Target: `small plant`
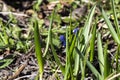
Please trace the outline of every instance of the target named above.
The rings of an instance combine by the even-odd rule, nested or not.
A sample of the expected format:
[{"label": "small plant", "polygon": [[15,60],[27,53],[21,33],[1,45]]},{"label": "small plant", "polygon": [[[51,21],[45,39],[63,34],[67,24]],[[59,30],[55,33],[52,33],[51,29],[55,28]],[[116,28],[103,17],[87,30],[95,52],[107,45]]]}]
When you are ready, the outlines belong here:
[{"label": "small plant", "polygon": [[[60,68],[61,71],[64,76],[64,80],[76,80],[80,79],[83,80],[86,78],[87,74],[86,75],[87,69],[85,68],[89,68],[89,70],[95,75],[93,76],[95,79],[102,80],[107,79],[110,74],[111,76],[113,69],[111,68],[111,64],[107,63],[110,62],[108,57],[107,46],[108,48],[107,42],[104,47],[102,44],[101,33],[95,28],[97,28],[96,21],[93,26],[92,23],[91,25],[93,18],[96,7],[96,5],[94,5],[89,13],[87,17],[87,19],[83,28],[76,28],[75,30],[71,30],[73,29],[71,23],[71,18],[70,21],[70,26],[66,26],[66,35],[60,35],[60,40],[62,44],[65,48],[66,56],[65,61],[66,59],[65,65],[62,65],[59,58],[58,57],[55,49],[53,43],[53,36],[52,38],[53,32],[52,25],[55,12],[53,11],[49,28],[48,35],[45,52],[44,53],[44,57],[47,55],[49,47],[51,51],[57,64]],[[119,34],[119,32],[118,27],[117,27],[116,27],[117,33],[114,29],[111,23],[106,15],[106,14],[102,8],[101,7],[101,12],[106,23],[109,29],[111,34],[118,45],[119,46],[120,41],[118,36]],[[38,65],[39,65],[41,71],[38,72],[43,73],[43,63],[42,58],[43,58],[41,54],[42,54],[41,49],[40,42],[35,40],[35,45],[39,45],[40,46],[35,48],[40,50],[39,51],[36,55],[40,54],[38,55],[41,57],[36,56],[38,61]],[[98,54],[97,54],[99,66],[99,70],[95,69],[97,68],[92,64],[94,60],[94,57],[95,43],[97,37],[97,46]],[[113,5],[113,10],[114,16],[116,19],[116,14],[114,8],[114,4]],[[40,32],[39,31],[36,31],[36,27],[34,32],[34,34],[38,34]],[[116,26],[119,26],[118,25],[117,20],[115,20]],[[34,35],[37,37],[40,35]],[[116,60],[118,60],[118,57],[116,57]],[[81,75],[81,77],[77,77],[80,75]],[[113,2],[112,0],[112,3],[115,3]],[[39,39],[40,38],[36,39],[39,40]],[[118,66],[117,69],[119,69]],[[117,63],[118,65],[118,62]]]},{"label": "small plant", "polygon": [[40,80],[42,80],[43,73],[44,69],[44,65],[42,55],[42,51],[41,47],[40,38],[38,26],[38,22],[37,19],[34,23],[34,37],[35,47],[35,51],[38,63],[39,69],[39,74],[38,72]]},{"label": "small plant", "polygon": [[43,0],[36,0],[36,2],[34,6],[33,5],[33,9],[37,10],[38,12],[40,9],[40,4],[41,4]]},{"label": "small plant", "polygon": [[[118,18],[115,6],[115,3],[118,3],[118,0],[112,0],[108,1],[105,5],[103,1],[96,1],[96,4],[95,1],[96,0],[85,2],[85,6],[82,1],[74,0],[67,1],[69,0],[60,0],[54,3],[50,2],[50,4],[49,5],[49,1],[56,1],[54,0],[48,0],[45,2],[42,0],[36,0],[36,2],[34,6],[33,7],[37,12],[31,16],[30,21],[33,25],[30,24],[27,28],[29,30],[25,32],[25,33],[29,33],[24,36],[24,30],[23,32],[24,29],[18,26],[17,25],[17,21],[15,17],[11,14],[10,13],[8,22],[3,22],[0,18],[0,53],[6,53],[3,51],[10,51],[14,53],[14,51],[17,51],[23,53],[27,53],[28,49],[31,48],[31,45],[35,46],[35,54],[37,62],[39,68],[38,73],[35,78],[35,80],[43,80],[44,78],[44,74],[46,70],[46,65],[48,66],[52,74],[52,78],[51,79],[61,80],[61,76],[62,76],[62,80],[87,80],[91,79],[96,80],[119,80],[120,74],[120,66],[119,61],[120,55],[119,57],[120,49],[120,27]],[[16,58],[16,54],[11,54],[4,57],[4,55],[1,58],[1,54],[0,55],[0,69],[4,68],[8,66],[14,61],[15,56]],[[80,8],[80,3],[83,4],[88,12],[88,14],[83,17],[79,16],[79,12],[74,12],[78,14],[72,15],[72,9],[76,9],[75,11],[79,10],[75,8]],[[108,16],[111,12],[113,19],[111,20]],[[53,6],[56,6],[54,10],[53,10],[51,14],[49,14],[53,8]],[[106,27],[102,26],[99,27],[99,24],[105,24]],[[41,4],[43,2],[42,8],[41,8],[43,11],[38,11],[40,10]],[[109,12],[105,11],[105,7],[111,11]],[[112,48],[115,47],[113,53],[110,49]],[[43,16],[39,20],[38,16]],[[30,55],[30,59],[35,55]],[[70,13],[69,16],[64,12]],[[103,20],[99,22],[99,21],[102,17]],[[107,6],[108,5],[110,5],[111,3],[111,7]],[[32,42],[34,38],[34,43],[32,43]],[[97,10],[101,13],[96,12]],[[45,11],[44,11],[44,7],[45,7]],[[47,23],[44,21],[48,21]],[[103,6],[100,5],[103,4]],[[68,9],[71,8],[71,10]],[[49,9],[50,6],[50,11]],[[74,17],[76,16],[77,18]],[[59,76],[60,73],[60,78]]]}]

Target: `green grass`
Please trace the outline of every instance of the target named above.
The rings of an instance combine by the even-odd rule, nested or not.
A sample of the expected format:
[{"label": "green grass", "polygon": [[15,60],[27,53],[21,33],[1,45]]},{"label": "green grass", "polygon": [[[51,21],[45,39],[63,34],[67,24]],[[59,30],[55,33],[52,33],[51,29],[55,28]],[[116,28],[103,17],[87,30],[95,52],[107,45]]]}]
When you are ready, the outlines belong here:
[{"label": "green grass", "polygon": [[38,21],[35,21],[34,24],[34,35],[35,49],[36,57],[38,62],[39,70],[39,76],[40,80],[42,80],[43,73],[44,67],[43,58],[42,57],[42,53],[41,42],[43,41],[40,41],[40,38],[38,26]]},{"label": "green grass", "polygon": [[[95,80],[119,80],[120,72],[119,56],[120,50],[120,36],[119,22],[117,14],[114,0],[110,0],[111,5],[112,3],[110,12],[112,12],[114,19],[113,23],[108,17],[108,13],[109,14],[104,8],[96,3],[96,4],[92,5],[92,7],[89,6],[89,12],[86,16],[81,19],[77,21],[72,21],[72,13],[68,19],[67,24],[66,24],[64,29],[62,29],[60,15],[58,15],[57,11],[58,7],[54,9],[54,10],[51,15],[49,15],[50,24],[49,25],[48,30],[45,28],[43,28],[43,24],[42,20],[39,20],[36,16],[32,16],[33,18],[29,21],[34,24],[29,29],[32,34],[27,34],[28,37],[23,40],[22,33],[22,29],[16,25],[15,26],[11,26],[11,21],[14,21],[14,16],[10,15],[11,19],[6,24],[1,21],[0,22],[1,26],[0,27],[0,51],[7,50],[14,50],[20,52],[27,53],[27,52],[33,44],[35,45],[35,53],[37,61],[38,67],[39,67],[38,74],[35,80],[43,80],[44,66],[46,61],[50,61],[51,65],[50,66],[54,65],[54,63],[57,64],[57,69],[56,66],[53,66],[51,71],[55,72],[55,73],[57,80],[61,80],[60,79],[57,72],[58,68],[61,72],[61,75],[63,75],[64,80],[84,80],[89,77],[90,77]],[[1,59],[0,62],[5,64],[0,65],[0,68],[4,68],[11,64],[12,63],[14,59],[13,58],[17,55],[12,55],[12,58],[8,59],[9,58]],[[66,46],[64,46],[64,50],[65,54],[64,54],[62,49],[60,48],[61,46],[59,38],[59,35],[64,35],[66,39]],[[116,49],[114,53],[112,59],[110,56],[111,54],[109,48],[112,45],[109,45],[110,40],[114,41],[114,44],[116,44]],[[103,28],[100,30],[98,30],[98,23],[99,19],[104,19],[104,21],[107,26],[107,30]],[[78,27],[78,21],[82,20],[83,18],[84,24],[84,25],[79,27],[79,31],[75,34],[72,32],[74,28]],[[104,40],[103,38],[104,34],[101,32],[105,30],[107,34],[107,32],[109,32],[112,38]],[[37,4],[35,6],[35,10],[39,11],[39,4],[40,6],[42,0],[38,0]],[[58,56],[59,54],[64,55],[65,63],[61,62],[61,58]],[[101,14],[99,16],[95,14],[96,9],[99,9]],[[28,43],[29,41],[33,40],[34,37],[34,42],[32,45],[32,42]],[[113,64],[117,64],[115,65],[116,67],[114,69]],[[55,26],[54,23],[58,23]],[[75,2],[74,4],[70,3],[75,6]],[[31,20],[34,19],[36,20]]]}]

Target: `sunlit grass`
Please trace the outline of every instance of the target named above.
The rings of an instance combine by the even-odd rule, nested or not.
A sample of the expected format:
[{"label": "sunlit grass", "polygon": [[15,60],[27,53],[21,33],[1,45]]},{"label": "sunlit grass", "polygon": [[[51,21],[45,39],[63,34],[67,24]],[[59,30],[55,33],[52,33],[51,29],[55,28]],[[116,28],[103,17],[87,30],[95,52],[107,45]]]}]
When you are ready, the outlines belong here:
[{"label": "sunlit grass", "polygon": [[[54,57],[55,60],[57,64],[60,68],[61,71],[64,76],[64,80],[78,80],[79,78],[82,80],[84,80],[85,79],[87,75],[86,72],[89,70],[86,68],[90,68],[89,69],[94,76],[96,78],[94,79],[103,80],[107,78],[113,73],[114,69],[111,68],[112,63],[108,63],[109,61],[109,54],[107,49],[108,43],[107,43],[103,45],[101,32],[97,31],[97,22],[93,22],[93,18],[96,7],[96,5],[92,7],[90,12],[89,13],[83,28],[80,28],[79,31],[75,34],[71,33],[72,29],[71,20],[70,18],[70,23],[69,27],[67,24],[66,29],[66,35],[63,36],[66,36],[66,46],[65,50],[66,54],[66,61],[65,65],[62,65],[59,58],[58,57],[55,49],[53,43],[53,38],[52,34],[54,33],[52,28],[53,18],[53,17],[55,13],[53,10],[53,13],[51,17],[49,29],[48,34],[48,39],[46,45],[44,56],[43,59],[47,55],[49,51],[48,49],[50,48]],[[118,45],[119,45],[120,41],[119,40],[118,33],[119,35],[119,30],[116,32],[106,14],[104,10],[105,9],[100,8],[101,12],[106,24],[107,24],[109,30],[113,38]],[[97,61],[99,64],[99,70],[92,64],[94,60],[95,52],[95,41],[97,41],[97,56],[98,60]],[[116,15],[115,11],[113,8],[114,18]],[[116,20],[116,24],[118,27],[117,18]],[[82,76],[78,78],[78,75],[80,75]],[[116,57],[116,60],[118,60],[118,57]],[[117,27],[116,27],[117,29],[119,28]],[[114,7],[114,4],[113,5]],[[95,24],[92,24],[93,23]]]},{"label": "sunlit grass", "polygon": [[[47,58],[47,56],[52,56],[51,65],[54,61],[57,65],[57,68],[53,67],[51,71],[55,72],[56,76],[58,68],[61,72],[61,75],[63,75],[64,80],[84,80],[88,78],[89,76],[91,79],[100,80],[108,80],[117,79],[120,75],[119,61],[120,45],[120,32],[118,20],[116,13],[114,2],[114,0],[111,0],[112,8],[111,10],[114,18],[114,20],[112,23],[109,19],[106,12],[102,7],[103,6],[98,7],[98,5],[92,5],[92,6],[87,16],[85,17],[86,19],[84,23],[84,26],[80,26],[79,29],[78,26],[73,26],[72,23],[71,14],[69,20],[66,22],[70,23],[66,25],[65,26],[64,30],[58,28],[58,30],[54,29],[54,19],[57,13],[55,8],[54,10],[50,16],[50,22],[49,26],[45,31],[44,29],[38,26],[43,26],[39,24],[40,19],[31,20],[31,23],[33,23],[33,30],[34,35],[27,35],[34,37],[35,53],[37,59],[37,63],[39,68],[38,73],[36,80],[42,80],[44,75],[43,75],[45,68],[44,70],[45,61],[49,60],[51,58]],[[14,18],[12,15],[11,18],[8,22],[7,24],[2,23],[2,21],[0,21],[1,26],[0,27],[0,50],[7,49],[13,49],[13,48],[17,51],[22,51],[25,53],[31,46],[28,42],[30,41],[27,39],[24,41],[21,40],[21,30],[18,26],[14,27],[10,25],[10,23]],[[111,36],[112,36],[112,39],[116,45],[116,50],[113,58],[110,57],[109,48],[109,40],[106,40],[106,42],[102,40],[103,38],[102,30],[98,30],[98,26],[97,24],[98,18],[102,18],[105,20],[103,20],[107,26]],[[62,34],[65,38],[65,44],[61,46],[63,47],[64,45],[64,52],[63,54],[63,49],[59,48],[59,46],[60,40],[58,40],[58,36]],[[5,64],[1,66],[0,67],[1,68],[3,68],[9,65],[13,60],[14,59],[1,59],[0,62],[5,62]],[[103,17],[98,17],[96,18],[95,14],[96,8],[100,9],[101,15]],[[65,57],[65,63],[61,62],[61,58],[57,56],[62,53]],[[38,0],[37,5],[36,3],[35,8],[38,12],[39,10],[39,5],[41,4],[42,0]],[[78,29],[74,34],[73,30],[73,27]],[[113,65],[114,64],[114,62],[116,64],[114,69]],[[57,40],[55,43],[55,39]]]}]

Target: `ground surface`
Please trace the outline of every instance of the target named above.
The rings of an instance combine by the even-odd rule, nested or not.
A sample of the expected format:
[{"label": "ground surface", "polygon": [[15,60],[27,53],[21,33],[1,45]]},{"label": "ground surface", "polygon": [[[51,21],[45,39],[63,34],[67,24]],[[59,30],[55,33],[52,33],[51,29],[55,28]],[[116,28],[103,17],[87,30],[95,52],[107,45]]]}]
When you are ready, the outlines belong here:
[{"label": "ground surface", "polygon": [[[33,25],[32,21],[35,19],[39,20],[40,22],[40,26],[42,26],[41,30],[39,31],[43,31],[42,35],[44,38],[43,37],[44,42],[42,45],[43,47],[45,46],[46,36],[45,32],[47,31],[50,24],[50,22],[49,18],[54,8],[57,7],[57,12],[54,23],[53,24],[55,32],[57,32],[57,39],[59,39],[59,34],[63,34],[65,33],[64,28],[66,24],[67,26],[69,22],[68,22],[66,17],[70,16],[70,11],[72,14],[72,18],[80,22],[78,22],[74,23],[74,25],[80,28],[81,27],[83,27],[84,22],[89,11],[89,6],[90,8],[93,4],[93,2],[90,4],[86,2],[84,2],[80,5],[79,0],[78,2],[71,5],[61,0],[57,1],[50,1],[44,0],[38,8],[39,9],[38,11],[36,7],[35,9],[35,5],[36,1],[34,0],[1,0],[0,3],[0,29],[1,27],[0,32],[3,33],[4,33],[3,28],[2,26],[7,27],[5,30],[8,34],[11,40],[11,41],[9,46],[5,44],[1,41],[0,46],[0,60],[7,60],[4,62],[0,62],[0,80],[34,80],[38,72],[38,67],[35,55],[34,45],[33,36]],[[53,56],[51,55],[47,55],[46,58],[44,68],[44,80],[57,80],[57,79],[59,75],[60,80],[64,79],[63,78],[63,76],[60,71],[59,68],[54,61]],[[58,46],[57,47],[57,52],[60,59],[63,64],[65,63],[65,60],[64,47],[59,43],[54,45]],[[114,44],[111,37],[110,36],[106,36],[102,38],[104,42],[106,42],[106,38],[109,37],[109,41],[111,41],[109,44],[109,48],[111,55],[115,55],[113,53],[115,52],[116,48],[115,49],[116,44]],[[96,9],[96,13],[95,14],[99,16],[100,15],[99,10]],[[99,30],[101,29],[101,26],[99,26],[100,25],[104,25],[101,23],[98,25],[98,31]],[[95,66],[99,63],[95,62],[96,63]],[[108,9],[109,11],[109,8],[105,8]],[[103,32],[102,32],[103,34],[105,33]],[[5,34],[1,34],[4,35],[6,35]],[[71,9],[72,11],[69,10]],[[9,15],[11,14],[12,16]],[[20,32],[19,34],[17,33]],[[25,48],[24,46],[25,44]],[[44,52],[44,48],[43,49]],[[57,72],[57,76],[56,74]]]}]

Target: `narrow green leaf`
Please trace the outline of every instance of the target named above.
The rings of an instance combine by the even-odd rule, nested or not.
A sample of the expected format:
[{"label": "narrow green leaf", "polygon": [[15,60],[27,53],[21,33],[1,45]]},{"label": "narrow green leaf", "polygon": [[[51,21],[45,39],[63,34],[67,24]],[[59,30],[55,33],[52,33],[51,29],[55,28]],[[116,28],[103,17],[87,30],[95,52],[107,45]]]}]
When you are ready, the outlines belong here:
[{"label": "narrow green leaf", "polygon": [[77,76],[79,69],[80,57],[79,53],[78,55],[76,51],[74,52],[75,56],[74,58],[75,60],[74,72],[73,75],[76,76]]},{"label": "narrow green leaf", "polygon": [[120,45],[118,45],[118,46],[115,57],[116,61],[116,69],[114,70],[119,71],[120,70],[119,63],[119,59],[120,49]]},{"label": "narrow green leaf", "polygon": [[98,57],[100,69],[100,71],[103,77],[104,69],[104,60],[103,51],[101,38],[101,35],[98,31],[97,43],[98,53]]},{"label": "narrow green leaf", "polygon": [[69,79],[68,75],[69,75],[70,64],[67,64],[65,67],[65,71],[64,80],[68,80]]},{"label": "narrow green leaf", "polygon": [[0,69],[3,68],[7,67],[9,65],[13,62],[15,55],[9,55],[3,59],[0,60]]},{"label": "narrow green leaf", "polygon": [[102,8],[101,10],[102,14],[105,21],[110,31],[112,36],[117,43],[120,44],[120,41],[118,37],[116,32],[115,31],[115,30],[112,25],[106,14]]},{"label": "narrow green leaf", "polygon": [[[102,78],[100,74],[94,66],[88,61],[86,63],[88,67],[96,77],[97,78],[100,80],[102,80]],[[76,51],[83,59],[84,57],[82,53],[81,54],[78,48],[76,46],[75,49]]]},{"label": "narrow green leaf", "polygon": [[[71,43],[69,52],[72,53],[74,49],[76,40],[77,34],[76,34],[73,39]],[[70,55],[71,55],[71,54],[70,53]]]},{"label": "narrow green leaf", "polygon": [[115,71],[112,73],[106,78],[103,80],[109,80],[109,78],[110,78],[115,75],[116,75],[116,71]]},{"label": "narrow green leaf", "polygon": [[104,79],[108,77],[111,73],[111,64],[110,66],[111,60],[110,62],[109,56],[107,50],[108,45],[106,43],[104,50]]},{"label": "narrow green leaf", "polygon": [[109,78],[106,80],[119,80],[120,76],[120,73],[118,73]]},{"label": "narrow green leaf", "polygon": [[34,79],[35,80],[39,80],[39,76],[38,73]]},{"label": "narrow green leaf", "polygon": [[[115,27],[117,31],[118,35],[119,35],[120,35],[119,24],[117,18],[115,7],[114,0],[111,0],[112,4],[113,15],[114,17]],[[118,37],[120,38],[119,36]]]},{"label": "narrow green leaf", "polygon": [[53,44],[49,44],[51,45],[51,50],[52,48],[53,55],[58,66],[60,66],[60,68],[63,74],[65,74],[65,70],[63,65],[62,65],[60,61],[54,48]]},{"label": "narrow green leaf", "polygon": [[35,9],[37,10],[41,9],[39,7],[43,0],[37,0],[35,5],[34,6]]},{"label": "narrow green leaf", "polygon": [[[69,44],[69,35],[71,35],[69,32],[70,29],[67,27],[66,30],[66,62],[65,69],[68,70],[66,69],[69,65],[69,73],[65,74],[68,75],[72,78],[73,74],[73,68],[71,63],[73,59],[71,53],[72,55],[73,50],[70,49],[73,49],[73,43],[71,41],[71,47]],[[74,43],[74,40],[73,41]]]},{"label": "narrow green leaf", "polygon": [[51,16],[49,28],[48,35],[47,43],[44,54],[43,53],[43,58],[45,56],[48,51],[49,46],[51,37],[51,31],[53,20],[55,11],[54,10]]},{"label": "narrow green leaf", "polygon": [[91,9],[87,19],[85,23],[83,34],[85,38],[85,44],[87,42],[89,34],[90,29],[90,25],[93,20],[92,19],[96,6],[95,4]]},{"label": "narrow green leaf", "polygon": [[68,42],[69,44],[68,37],[68,28],[66,28],[66,58],[65,71],[65,76],[64,80],[67,80],[68,79],[68,75],[70,75],[70,71],[69,73],[70,69],[70,65],[71,67],[70,62],[70,55],[69,50],[69,46]]},{"label": "narrow green leaf", "polygon": [[40,40],[40,36],[38,27],[38,23],[37,20],[35,20],[34,25],[34,39],[35,47],[35,51],[38,63],[39,68],[39,72],[40,76],[39,76],[41,80],[43,73],[44,70],[43,69],[44,64],[43,63],[42,52]]},{"label": "narrow green leaf", "polygon": [[51,31],[52,27],[52,24],[54,16],[55,10],[54,10],[52,14],[51,21],[49,28],[49,30],[48,35],[51,48],[51,49],[53,53],[54,58],[58,66],[60,66],[60,68],[63,74],[65,74],[65,72],[64,65],[63,67],[58,57],[53,45],[52,36],[52,29]]},{"label": "narrow green leaf", "polygon": [[90,60],[92,63],[94,55],[95,44],[96,32],[96,23],[93,27],[92,33],[92,37],[90,41],[90,51],[91,49],[90,54]]},{"label": "narrow green leaf", "polygon": [[68,34],[68,27],[66,30],[66,68],[69,62],[69,47]]},{"label": "narrow green leaf", "polygon": [[94,66],[88,61],[87,60],[87,65],[88,67],[96,77],[98,80],[103,80],[103,78]]}]

